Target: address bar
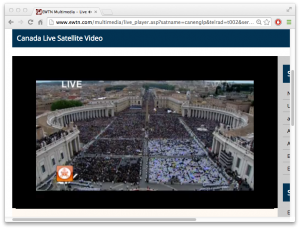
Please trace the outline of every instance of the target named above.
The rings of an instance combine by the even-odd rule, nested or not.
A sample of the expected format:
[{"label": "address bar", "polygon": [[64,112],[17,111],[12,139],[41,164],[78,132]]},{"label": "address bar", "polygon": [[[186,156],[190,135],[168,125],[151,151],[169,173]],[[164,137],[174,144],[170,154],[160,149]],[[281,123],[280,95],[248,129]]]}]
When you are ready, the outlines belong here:
[{"label": "address bar", "polygon": [[271,18],[47,18],[47,26],[109,26],[142,26],[146,27],[169,26],[271,26]]}]

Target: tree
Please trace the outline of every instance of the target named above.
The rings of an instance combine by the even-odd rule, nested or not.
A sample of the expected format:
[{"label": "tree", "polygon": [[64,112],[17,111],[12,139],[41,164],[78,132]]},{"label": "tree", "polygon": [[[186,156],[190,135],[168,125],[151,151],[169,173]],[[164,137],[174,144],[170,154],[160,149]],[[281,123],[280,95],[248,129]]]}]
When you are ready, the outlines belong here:
[{"label": "tree", "polygon": [[60,100],[55,102],[51,105],[51,109],[52,111],[62,109],[73,107],[81,106],[83,105],[81,101],[73,100]]},{"label": "tree", "polygon": [[230,88],[228,83],[226,86],[226,92],[230,92]]},{"label": "tree", "polygon": [[227,82],[224,82],[222,83],[223,87],[222,89],[224,92],[226,87],[226,90],[228,85]]},{"label": "tree", "polygon": [[127,85],[116,85],[114,86],[106,87],[105,90],[106,91],[116,90],[119,91],[123,90],[126,86]]},{"label": "tree", "polygon": [[175,86],[166,84],[159,84],[151,83],[149,84],[145,84],[142,86],[146,89],[150,87],[162,89],[169,90],[175,90]]},{"label": "tree", "polygon": [[184,93],[188,91],[186,88],[179,88],[178,91],[183,92],[184,92]]},{"label": "tree", "polygon": [[218,86],[216,88],[215,94],[218,95],[219,94],[219,90],[222,88],[219,86]]}]

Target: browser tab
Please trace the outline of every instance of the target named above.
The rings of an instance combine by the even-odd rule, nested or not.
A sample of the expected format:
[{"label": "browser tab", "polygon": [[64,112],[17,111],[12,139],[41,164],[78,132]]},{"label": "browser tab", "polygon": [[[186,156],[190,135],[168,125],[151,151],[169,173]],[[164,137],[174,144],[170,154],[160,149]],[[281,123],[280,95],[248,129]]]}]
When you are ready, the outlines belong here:
[{"label": "browser tab", "polygon": [[72,8],[35,8],[35,11],[33,15],[55,16],[57,16],[76,15],[80,16],[83,15],[89,16],[94,15],[99,15],[99,8],[79,8],[76,7]]}]

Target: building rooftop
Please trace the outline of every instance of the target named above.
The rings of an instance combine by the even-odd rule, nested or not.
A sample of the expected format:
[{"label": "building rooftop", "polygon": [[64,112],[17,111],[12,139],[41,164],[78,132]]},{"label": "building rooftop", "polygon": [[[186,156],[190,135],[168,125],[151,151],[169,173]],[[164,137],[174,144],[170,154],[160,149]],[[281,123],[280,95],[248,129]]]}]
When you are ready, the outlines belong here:
[{"label": "building rooftop", "polygon": [[232,137],[240,136],[238,137],[244,136],[246,137],[254,133],[254,118],[253,116],[246,113],[244,113],[242,114],[248,116],[248,125],[245,127],[238,129],[231,130],[226,132],[227,135],[228,133],[228,136],[234,136]]},{"label": "building rooftop", "polygon": [[227,101],[228,104],[243,105],[250,105],[251,103],[252,102],[240,101]]},{"label": "building rooftop", "polygon": [[79,97],[77,96],[68,96],[68,97],[69,100],[73,100]]}]

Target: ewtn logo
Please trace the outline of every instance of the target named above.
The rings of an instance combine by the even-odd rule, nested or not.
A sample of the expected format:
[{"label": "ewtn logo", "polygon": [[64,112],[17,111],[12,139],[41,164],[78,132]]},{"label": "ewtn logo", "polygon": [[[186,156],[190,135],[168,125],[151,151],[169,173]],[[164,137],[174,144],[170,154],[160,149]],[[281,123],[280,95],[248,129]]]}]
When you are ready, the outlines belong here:
[{"label": "ewtn logo", "polygon": [[36,15],[42,15],[43,11],[42,9],[36,9]]}]

